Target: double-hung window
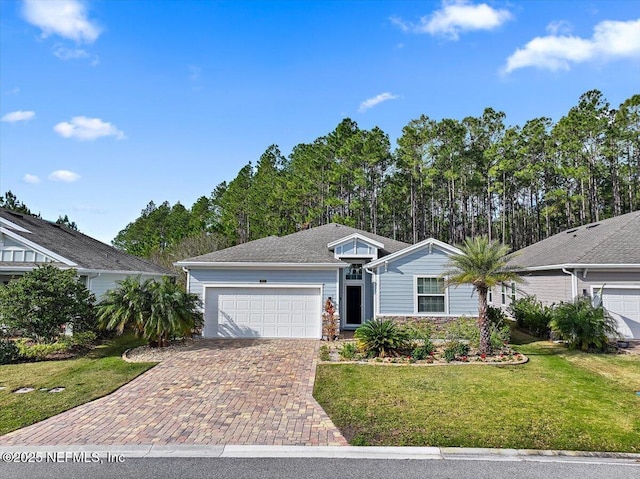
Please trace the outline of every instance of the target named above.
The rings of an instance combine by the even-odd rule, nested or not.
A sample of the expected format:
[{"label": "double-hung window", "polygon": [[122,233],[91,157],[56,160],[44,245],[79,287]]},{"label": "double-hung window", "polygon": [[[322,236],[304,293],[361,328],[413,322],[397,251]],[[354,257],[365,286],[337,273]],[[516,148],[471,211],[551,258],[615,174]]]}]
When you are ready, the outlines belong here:
[{"label": "double-hung window", "polygon": [[446,305],[445,282],[443,278],[433,277],[419,277],[416,279],[417,283],[416,294],[417,292],[417,313],[446,313]]}]

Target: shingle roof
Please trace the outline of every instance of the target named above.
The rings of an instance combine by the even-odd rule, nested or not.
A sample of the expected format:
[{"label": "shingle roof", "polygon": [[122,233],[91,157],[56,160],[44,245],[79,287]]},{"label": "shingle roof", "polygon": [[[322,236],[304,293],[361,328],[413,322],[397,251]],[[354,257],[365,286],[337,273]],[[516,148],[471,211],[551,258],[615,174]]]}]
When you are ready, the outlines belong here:
[{"label": "shingle roof", "polygon": [[243,262],[290,263],[334,264],[339,265],[343,263],[334,257],[333,253],[329,251],[327,244],[342,238],[358,233],[371,239],[384,244],[384,249],[379,251],[380,256],[392,253],[409,246],[405,243],[340,224],[332,223],[280,237],[271,236],[185,260],[178,263]]},{"label": "shingle roof", "polygon": [[564,231],[516,252],[512,260],[512,264],[525,268],[532,268],[556,265],[614,265],[631,264],[640,266],[640,210]]},{"label": "shingle roof", "polygon": [[[81,269],[101,271],[129,271],[137,273],[172,275],[173,273],[153,263],[123,252],[88,236],[60,225],[28,215],[24,215],[0,208],[0,217],[17,226],[26,229],[28,233],[4,224],[2,226],[13,233],[77,264],[76,269]],[[31,263],[2,263],[0,266],[29,266]]]}]

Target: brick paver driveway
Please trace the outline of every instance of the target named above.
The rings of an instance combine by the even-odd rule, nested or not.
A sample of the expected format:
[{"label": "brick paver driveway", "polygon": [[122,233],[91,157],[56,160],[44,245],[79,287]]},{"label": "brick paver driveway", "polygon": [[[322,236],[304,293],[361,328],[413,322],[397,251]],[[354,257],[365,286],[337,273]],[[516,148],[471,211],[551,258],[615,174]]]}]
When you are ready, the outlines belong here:
[{"label": "brick paver driveway", "polygon": [[304,340],[201,340],[193,347],[160,364],[108,396],[80,406],[33,425],[0,437],[0,445],[143,444],[237,444],[262,445],[347,445],[346,441],[312,396],[318,345],[318,341]]}]

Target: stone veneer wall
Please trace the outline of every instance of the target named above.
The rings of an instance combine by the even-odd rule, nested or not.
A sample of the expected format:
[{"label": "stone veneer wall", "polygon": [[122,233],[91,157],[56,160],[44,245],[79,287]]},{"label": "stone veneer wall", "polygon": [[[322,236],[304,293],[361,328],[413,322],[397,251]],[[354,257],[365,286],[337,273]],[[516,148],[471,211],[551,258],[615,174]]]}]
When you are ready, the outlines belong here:
[{"label": "stone veneer wall", "polygon": [[391,320],[400,325],[405,325],[413,323],[419,325],[428,325],[434,333],[437,333],[443,331],[447,325],[452,323],[460,319],[470,319],[470,316],[451,317],[425,316],[380,316],[376,319],[385,320]]}]

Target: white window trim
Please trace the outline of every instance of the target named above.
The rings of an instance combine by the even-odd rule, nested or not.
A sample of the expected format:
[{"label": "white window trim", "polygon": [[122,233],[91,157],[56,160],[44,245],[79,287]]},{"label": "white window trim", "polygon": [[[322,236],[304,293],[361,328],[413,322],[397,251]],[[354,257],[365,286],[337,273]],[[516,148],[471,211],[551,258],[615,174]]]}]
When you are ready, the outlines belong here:
[{"label": "white window trim", "polygon": [[500,304],[504,306],[505,305],[507,304],[507,300],[506,302],[507,296],[507,287],[505,284],[501,284],[501,288],[500,292],[501,296],[501,300]]},{"label": "white window trim", "polygon": [[[436,275],[414,275],[413,282],[414,315],[419,316],[438,316],[449,315],[449,289],[446,283],[446,278]],[[445,281],[444,294],[444,312],[418,312],[418,289],[417,284],[419,278],[428,278],[441,279]],[[423,296],[439,296],[441,295],[425,294],[420,294]]]}]

